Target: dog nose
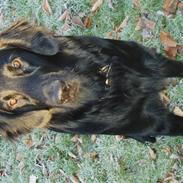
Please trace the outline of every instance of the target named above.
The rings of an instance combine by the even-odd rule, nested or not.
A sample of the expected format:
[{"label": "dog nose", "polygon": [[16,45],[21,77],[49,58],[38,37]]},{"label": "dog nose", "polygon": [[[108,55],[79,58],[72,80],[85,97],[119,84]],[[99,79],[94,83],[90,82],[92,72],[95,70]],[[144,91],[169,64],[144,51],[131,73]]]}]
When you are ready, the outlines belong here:
[{"label": "dog nose", "polygon": [[44,95],[46,98],[48,104],[57,104],[59,103],[59,99],[61,95],[62,89],[61,90],[62,86],[62,83],[58,80],[54,80],[56,81],[52,81],[52,82],[47,84],[47,85],[43,87],[43,91]]}]

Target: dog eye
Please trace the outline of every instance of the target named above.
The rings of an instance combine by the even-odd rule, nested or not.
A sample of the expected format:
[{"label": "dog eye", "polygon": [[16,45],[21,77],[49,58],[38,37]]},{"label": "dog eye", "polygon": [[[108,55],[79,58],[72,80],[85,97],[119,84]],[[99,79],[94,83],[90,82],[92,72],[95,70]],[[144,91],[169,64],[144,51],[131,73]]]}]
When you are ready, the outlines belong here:
[{"label": "dog eye", "polygon": [[22,68],[23,64],[21,60],[19,59],[21,58],[15,58],[12,62],[11,64],[13,68],[20,69]]},{"label": "dog eye", "polygon": [[10,98],[8,101],[8,106],[12,107],[16,105],[17,103],[17,99],[13,98]]}]

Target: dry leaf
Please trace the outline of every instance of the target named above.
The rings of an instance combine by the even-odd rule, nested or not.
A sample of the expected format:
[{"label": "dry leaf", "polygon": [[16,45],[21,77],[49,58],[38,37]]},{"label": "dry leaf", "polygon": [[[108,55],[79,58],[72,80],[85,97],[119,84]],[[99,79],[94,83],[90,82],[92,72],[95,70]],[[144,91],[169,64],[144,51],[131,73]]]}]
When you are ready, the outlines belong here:
[{"label": "dry leaf", "polygon": [[165,92],[160,92],[160,99],[164,105],[164,106],[168,107],[167,106],[170,102],[170,100],[168,96],[167,96]]},{"label": "dry leaf", "polygon": [[91,12],[94,13],[98,10],[99,10],[99,9],[103,3],[103,0],[97,0],[94,4],[91,9]]},{"label": "dry leaf", "polygon": [[148,29],[153,30],[155,27],[156,23],[155,22],[144,17],[140,17],[138,20],[137,24],[135,28],[136,31],[138,31],[142,29]]},{"label": "dry leaf", "polygon": [[165,52],[168,57],[173,59],[176,58],[178,48],[176,47],[167,47],[166,49],[165,47]]},{"label": "dry leaf", "polygon": [[163,150],[167,156],[171,154],[172,152],[171,148],[169,147],[164,148]]},{"label": "dry leaf", "polygon": [[72,142],[76,143],[77,142],[79,137],[77,136],[79,135],[74,135],[71,139]]},{"label": "dry leaf", "polygon": [[183,45],[177,45],[177,52],[181,54],[183,54]]},{"label": "dry leaf", "polygon": [[21,174],[22,174],[25,167],[24,161],[20,161],[18,165],[18,169],[19,168]]},{"label": "dry leaf", "polygon": [[97,138],[96,135],[91,135],[91,140],[94,144],[95,143]]},{"label": "dry leaf", "polygon": [[75,175],[74,176],[73,175],[71,179],[72,183],[80,183],[79,178]]},{"label": "dry leaf", "polygon": [[175,14],[178,4],[179,0],[164,0],[163,8],[165,12],[165,14],[169,15],[170,14]]},{"label": "dry leaf", "polygon": [[177,43],[172,37],[169,33],[162,31],[160,33],[160,39],[163,44],[168,47],[176,47],[177,45]]},{"label": "dry leaf", "polygon": [[155,149],[149,148],[149,157],[151,160],[155,160],[157,156],[156,157],[156,153]]},{"label": "dry leaf", "polygon": [[183,2],[179,2],[178,4],[178,8],[179,8],[182,14],[183,14]]},{"label": "dry leaf", "polygon": [[67,19],[70,19],[70,14],[68,10],[66,10],[60,15],[59,20],[62,21],[63,21]]},{"label": "dry leaf", "polygon": [[90,28],[92,24],[92,18],[90,17],[86,17],[84,20],[84,25],[86,28]]},{"label": "dry leaf", "polygon": [[36,183],[37,181],[37,177],[33,175],[32,174],[29,178],[29,183]]},{"label": "dry leaf", "polygon": [[81,27],[85,27],[80,17],[76,16],[73,16],[72,19],[72,23]]},{"label": "dry leaf", "polygon": [[110,39],[114,38],[113,37],[113,32],[108,32],[107,34],[106,32],[106,37]]},{"label": "dry leaf", "polygon": [[16,159],[17,161],[21,161],[25,158],[24,157],[22,154],[18,153],[17,152]]},{"label": "dry leaf", "polygon": [[43,10],[48,14],[52,14],[52,11],[50,6],[48,0],[43,0]]},{"label": "dry leaf", "polygon": [[71,158],[76,159],[77,159],[77,156],[71,152],[68,152],[68,154]]},{"label": "dry leaf", "polygon": [[138,20],[137,24],[136,25],[135,30],[137,31],[141,30],[143,26],[142,20],[141,16]]},{"label": "dry leaf", "polygon": [[121,141],[121,140],[125,139],[125,136],[121,135],[116,135],[115,137],[117,141]]},{"label": "dry leaf", "polygon": [[154,21],[150,20],[147,19],[147,17],[144,21],[146,29],[147,28],[153,30],[155,27],[156,23]]},{"label": "dry leaf", "polygon": [[176,106],[173,111],[174,114],[179,116],[183,117],[183,112],[180,108]]},{"label": "dry leaf", "polygon": [[76,145],[77,151],[79,156],[82,156],[83,152],[83,151],[80,145],[78,144]]},{"label": "dry leaf", "polygon": [[71,141],[77,143],[75,142],[79,142],[81,145],[83,142],[82,138],[77,135],[74,135],[71,139]]},{"label": "dry leaf", "polygon": [[63,34],[71,30],[71,26],[69,24],[65,23],[62,27],[61,30]]},{"label": "dry leaf", "polygon": [[85,153],[84,156],[83,154],[84,158],[92,158],[90,159],[94,160],[98,159],[98,155],[97,152],[93,151],[94,152]]},{"label": "dry leaf", "polygon": [[4,16],[2,10],[0,8],[0,25],[4,24],[3,23]]},{"label": "dry leaf", "polygon": [[124,29],[127,25],[129,20],[129,17],[127,15],[125,18],[120,25],[120,26],[117,27],[115,31],[117,32],[121,32],[123,28]]},{"label": "dry leaf", "polygon": [[108,6],[110,9],[114,9],[113,5],[113,1],[111,0],[108,1]]},{"label": "dry leaf", "polygon": [[29,135],[29,138],[25,139],[24,143],[25,143],[28,148],[31,148],[33,145],[33,141],[31,137]]},{"label": "dry leaf", "polygon": [[140,8],[140,1],[138,0],[133,0],[132,4],[133,2],[134,7],[139,8]]},{"label": "dry leaf", "polygon": [[5,176],[6,176],[6,171],[4,169],[0,169],[0,177]]}]

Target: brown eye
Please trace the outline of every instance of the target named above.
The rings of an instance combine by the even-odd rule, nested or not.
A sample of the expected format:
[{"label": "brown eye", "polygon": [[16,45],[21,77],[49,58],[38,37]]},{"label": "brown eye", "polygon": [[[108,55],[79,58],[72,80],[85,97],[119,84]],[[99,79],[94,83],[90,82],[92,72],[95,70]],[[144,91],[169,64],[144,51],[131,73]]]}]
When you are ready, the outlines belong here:
[{"label": "brown eye", "polygon": [[12,107],[13,106],[17,104],[17,99],[13,98],[11,98],[10,100],[9,98],[8,105]]},{"label": "brown eye", "polygon": [[13,68],[20,69],[22,67],[22,63],[20,59],[18,58],[14,59],[12,62],[12,66]]}]

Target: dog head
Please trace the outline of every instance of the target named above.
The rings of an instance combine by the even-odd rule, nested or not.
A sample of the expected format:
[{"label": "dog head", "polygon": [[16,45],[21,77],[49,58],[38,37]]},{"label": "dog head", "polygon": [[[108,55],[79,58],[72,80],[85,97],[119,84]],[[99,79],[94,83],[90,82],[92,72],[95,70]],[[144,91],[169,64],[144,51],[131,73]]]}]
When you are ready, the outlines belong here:
[{"label": "dog head", "polygon": [[87,80],[78,75],[73,70],[69,69],[62,64],[56,64],[63,61],[58,58],[60,53],[58,40],[48,31],[40,27],[32,25],[23,21],[19,21],[14,24],[8,29],[0,34],[0,131],[4,136],[11,137],[27,132],[34,128],[40,128],[48,126],[53,114],[59,112],[63,112],[78,107],[81,103],[83,97],[87,98],[90,94],[84,86],[88,84]]}]

